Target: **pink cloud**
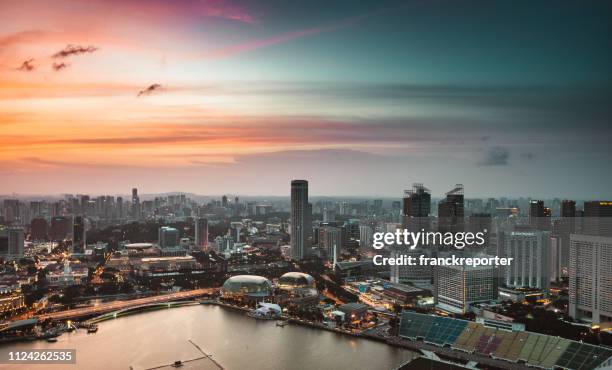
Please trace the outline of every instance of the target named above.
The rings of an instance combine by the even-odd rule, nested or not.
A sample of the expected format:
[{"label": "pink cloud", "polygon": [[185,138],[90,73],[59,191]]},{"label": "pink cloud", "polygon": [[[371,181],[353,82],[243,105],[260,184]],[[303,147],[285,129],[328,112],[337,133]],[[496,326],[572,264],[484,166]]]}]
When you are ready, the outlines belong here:
[{"label": "pink cloud", "polygon": [[203,53],[200,56],[207,59],[215,59],[228,57],[247,52],[291,41],[292,40],[322,33],[329,32],[344,28],[359,22],[371,14],[367,14],[342,20],[332,24],[310,28],[294,31],[262,39],[254,40],[226,47],[210,50]]}]

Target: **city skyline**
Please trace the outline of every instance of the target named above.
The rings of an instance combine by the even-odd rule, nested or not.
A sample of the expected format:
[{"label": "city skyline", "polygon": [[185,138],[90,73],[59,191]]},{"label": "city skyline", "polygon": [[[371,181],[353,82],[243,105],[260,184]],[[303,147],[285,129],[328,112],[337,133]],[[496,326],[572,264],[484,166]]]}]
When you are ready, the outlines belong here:
[{"label": "city skyline", "polygon": [[608,3],[559,2],[552,10],[546,2],[366,2],[298,3],[221,0],[173,2],[85,1],[76,6],[66,1],[7,1],[0,4],[0,128],[0,177],[0,194],[121,193],[133,186],[155,193],[171,190],[202,194],[287,195],[286,184],[293,178],[308,178],[312,195],[398,196],[415,181],[428,184],[434,194],[444,194],[450,182],[461,182],[473,196],[506,196],[610,198],[612,175],[606,170],[610,157],[609,94],[612,86],[608,67],[612,61],[608,28],[612,13]]}]

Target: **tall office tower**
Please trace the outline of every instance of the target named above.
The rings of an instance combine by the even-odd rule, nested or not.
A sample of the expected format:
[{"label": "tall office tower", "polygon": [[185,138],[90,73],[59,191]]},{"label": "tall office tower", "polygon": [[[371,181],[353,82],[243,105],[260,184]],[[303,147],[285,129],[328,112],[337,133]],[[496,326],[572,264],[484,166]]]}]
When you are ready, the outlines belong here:
[{"label": "tall office tower", "polygon": [[53,241],[59,241],[64,240],[71,231],[70,228],[71,228],[70,219],[64,216],[57,216],[51,218],[51,223],[49,231],[49,239]]},{"label": "tall office tower", "polygon": [[165,248],[170,248],[179,246],[180,238],[179,230],[175,228],[166,226],[162,226],[159,230],[158,235],[158,241],[159,245],[162,249]]},{"label": "tall office tower", "polygon": [[[89,208],[90,196],[88,195],[81,195],[80,198],[80,213],[87,215],[89,214]],[[77,212],[76,210],[75,213]]]},{"label": "tall office tower", "polygon": [[323,211],[323,222],[331,222],[335,221],[335,210],[326,208],[324,208]]},{"label": "tall office tower", "polygon": [[569,283],[569,315],[575,319],[587,319],[595,324],[610,323],[612,319],[612,237],[575,234],[570,236],[570,260]]},{"label": "tall office tower", "polygon": [[116,218],[119,219],[123,219],[124,215],[123,210],[124,205],[123,204],[123,198],[121,197],[117,197],[116,200]]},{"label": "tall office tower", "polygon": [[5,260],[12,258],[18,258],[23,257],[24,253],[24,233],[22,228],[18,227],[11,226],[7,227],[0,226],[0,256]]},{"label": "tall office tower", "polygon": [[132,188],[132,192],[131,215],[133,219],[137,219],[136,220],[140,219],[141,213],[140,206],[140,202],[137,188]]},{"label": "tall office tower", "polygon": [[560,210],[560,216],[563,217],[571,217],[571,218],[575,217],[576,213],[576,202],[573,200],[563,200],[561,201]]},{"label": "tall office tower", "polygon": [[85,253],[86,237],[86,232],[85,217],[81,216],[75,216],[73,219],[73,238],[72,242],[71,253]]},{"label": "tall office tower", "polygon": [[479,248],[481,251],[489,249],[490,239],[491,235],[495,232],[492,228],[493,222],[491,215],[487,213],[474,213],[468,217],[466,227],[466,231],[477,233],[483,233],[483,237],[485,241],[483,245],[479,247],[476,246],[471,248],[474,249]]},{"label": "tall office tower", "polygon": [[493,266],[479,266],[477,267],[465,265],[452,265],[448,266],[435,266],[434,292],[436,307],[442,310],[453,313],[466,314],[469,310],[470,306],[476,303],[487,302],[498,299],[498,277],[497,267]]},{"label": "tall office tower", "polygon": [[562,239],[556,235],[550,236],[549,266],[549,274],[550,282],[556,282],[560,281],[562,276],[566,276],[568,274],[563,275],[563,272],[561,259]]},{"label": "tall office tower", "polygon": [[584,203],[583,228],[582,234],[606,236],[612,236],[612,201],[589,201]]},{"label": "tall office tower", "polygon": [[335,264],[339,255],[340,255],[342,243],[342,233],[340,228],[331,226],[324,226],[321,233],[320,231],[321,238],[320,242],[324,249],[327,255],[327,259],[331,261]]},{"label": "tall office tower", "polygon": [[308,182],[305,180],[293,180],[291,183],[291,210],[290,214],[291,228],[291,258],[294,260],[303,260],[309,248],[310,247],[306,245],[309,235],[307,222],[309,218],[307,215],[308,209]]},{"label": "tall office tower", "polygon": [[360,248],[364,249],[371,248],[372,248],[373,235],[373,231],[371,227],[367,225],[360,225],[359,228],[359,234]]},{"label": "tall office tower", "polygon": [[251,216],[255,215],[256,203],[252,202],[248,202],[246,207],[247,211],[247,215],[250,216]]},{"label": "tall office tower", "polygon": [[307,203],[305,218],[305,222],[306,240],[304,252],[305,257],[312,254],[313,237],[312,216],[312,211],[313,207],[311,203]]},{"label": "tall office tower", "polygon": [[573,200],[562,200],[560,206],[560,217],[557,221],[554,233],[558,239],[557,241],[558,245],[558,272],[559,274],[558,279],[568,276],[569,262],[569,253],[570,235],[576,232],[576,202]]},{"label": "tall office tower", "polygon": [[230,228],[229,233],[230,235],[236,243],[241,243],[241,232],[244,226],[245,225],[241,222],[231,222],[230,224]]},{"label": "tall office tower", "polygon": [[14,222],[20,218],[20,214],[19,199],[3,199],[3,213],[4,217],[7,222]]},{"label": "tall office tower", "polygon": [[228,197],[225,195],[223,195],[222,198],[222,207],[226,208],[228,205]]},{"label": "tall office tower", "polygon": [[551,229],[551,209],[544,206],[544,201],[540,200],[531,200],[529,206],[529,223],[532,228],[536,230],[547,231]]},{"label": "tall office tower", "polygon": [[30,237],[32,240],[41,241],[47,240],[48,228],[48,222],[43,218],[33,218],[30,224]]},{"label": "tall office tower", "polygon": [[431,198],[431,192],[420,183],[414,183],[412,189],[404,191],[403,206],[403,227],[417,232],[422,229],[429,230],[430,228]]},{"label": "tall office tower", "polygon": [[197,218],[195,221],[195,245],[197,249],[204,251],[208,250],[208,220],[205,218]]},{"label": "tall office tower", "polygon": [[463,231],[464,225],[464,188],[462,184],[457,184],[455,188],[446,193],[446,198],[440,201],[438,205],[438,227],[440,232],[458,232]]},{"label": "tall office tower", "polygon": [[504,269],[504,284],[509,287],[524,288],[537,288],[548,294],[548,290],[550,286],[550,273],[549,269],[550,255],[550,233],[541,231],[521,232],[516,231],[508,234],[505,238],[504,256],[513,258],[512,264]]}]

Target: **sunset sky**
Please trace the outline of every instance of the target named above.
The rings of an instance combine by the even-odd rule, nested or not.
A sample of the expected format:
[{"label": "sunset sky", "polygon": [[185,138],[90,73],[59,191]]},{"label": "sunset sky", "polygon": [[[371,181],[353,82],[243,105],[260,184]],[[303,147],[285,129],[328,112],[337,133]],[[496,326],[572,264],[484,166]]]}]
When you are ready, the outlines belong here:
[{"label": "sunset sky", "polygon": [[0,194],[127,193],[132,186],[144,193],[186,191],[201,194],[288,195],[291,178],[309,179],[312,194],[398,196],[414,182],[422,182],[438,196],[457,183],[465,183],[467,196],[612,197],[612,4],[608,1],[286,1],[201,0],[197,1],[48,1],[1,0],[0,5]]}]

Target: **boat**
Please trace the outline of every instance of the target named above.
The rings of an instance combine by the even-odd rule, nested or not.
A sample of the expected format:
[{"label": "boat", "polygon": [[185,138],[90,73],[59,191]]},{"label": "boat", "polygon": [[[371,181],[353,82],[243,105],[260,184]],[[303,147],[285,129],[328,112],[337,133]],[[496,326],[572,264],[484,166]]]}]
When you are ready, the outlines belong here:
[{"label": "boat", "polygon": [[96,333],[98,331],[98,327],[96,326],[90,326],[87,330],[88,333]]},{"label": "boat", "polygon": [[52,343],[54,343],[58,341],[58,339],[54,337],[50,338],[47,338],[47,342]]},{"label": "boat", "polygon": [[288,323],[288,321],[277,321],[276,324],[276,326],[283,327],[287,325]]}]

